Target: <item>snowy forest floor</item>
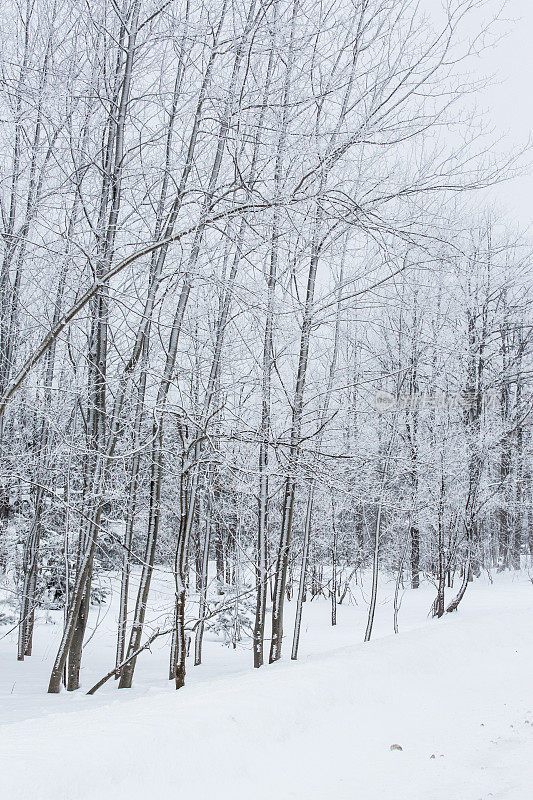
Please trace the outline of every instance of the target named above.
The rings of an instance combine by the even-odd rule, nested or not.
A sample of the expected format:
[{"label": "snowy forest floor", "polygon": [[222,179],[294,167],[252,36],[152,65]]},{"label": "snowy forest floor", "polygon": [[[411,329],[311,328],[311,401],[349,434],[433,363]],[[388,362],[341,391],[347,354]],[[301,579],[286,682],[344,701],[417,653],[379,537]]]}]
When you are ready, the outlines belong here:
[{"label": "snowy forest floor", "polygon": [[[435,593],[431,585],[404,592],[399,619],[400,635],[392,634],[392,583],[382,581],[372,643],[362,644],[367,608],[367,586],[357,587],[355,604],[339,606],[337,627],[331,627],[327,600],[306,602],[299,661],[289,662],[294,602],[287,605],[285,661],[253,671],[248,640],[236,650],[225,648],[211,633],[206,636],[203,665],[188,668],[186,687],[177,693],[168,681],[168,642],[161,638],[139,659],[133,689],[119,692],[112,680],[92,698],[81,692],[45,695],[47,680],[60,633],[60,612],[45,613],[36,628],[34,654],[23,663],[17,663],[15,633],[5,635],[9,626],[0,629],[0,798],[12,800],[134,800],[180,796],[199,800],[260,798],[339,800],[529,800],[533,794],[533,698],[530,691],[533,656],[533,586],[527,574],[504,574],[471,584],[458,612],[437,621],[426,616]],[[84,653],[83,688],[87,689],[112,666],[114,656],[115,592],[110,603],[93,612],[92,627],[100,621]],[[161,575],[154,589],[151,620],[168,607],[170,583]]]}]

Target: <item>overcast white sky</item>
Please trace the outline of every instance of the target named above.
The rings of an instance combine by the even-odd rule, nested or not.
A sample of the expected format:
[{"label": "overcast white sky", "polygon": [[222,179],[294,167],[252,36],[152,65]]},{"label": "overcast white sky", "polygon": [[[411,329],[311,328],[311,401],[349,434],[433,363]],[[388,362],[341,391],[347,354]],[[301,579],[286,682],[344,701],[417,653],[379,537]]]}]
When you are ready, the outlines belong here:
[{"label": "overcast white sky", "polygon": [[[529,137],[533,138],[533,0],[508,0],[504,15],[508,21],[499,26],[508,32],[492,50],[479,59],[479,75],[496,72],[498,83],[487,88],[479,97],[479,106],[487,111],[496,129],[505,136],[505,143],[511,147],[526,143]],[[515,217],[522,227],[533,225],[533,167],[529,167],[528,174],[495,188],[490,192],[506,210],[511,218]],[[533,153],[527,159],[533,163]]]}]

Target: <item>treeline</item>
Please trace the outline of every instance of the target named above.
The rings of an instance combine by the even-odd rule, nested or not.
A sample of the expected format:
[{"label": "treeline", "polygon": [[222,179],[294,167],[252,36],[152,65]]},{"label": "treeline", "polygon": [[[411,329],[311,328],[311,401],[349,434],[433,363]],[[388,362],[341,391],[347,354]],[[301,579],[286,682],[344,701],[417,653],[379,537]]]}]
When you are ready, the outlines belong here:
[{"label": "treeline", "polygon": [[[170,614],[170,677],[183,686],[188,643],[187,597],[198,596],[195,659],[198,664],[212,584],[208,561],[215,561],[220,616],[240,597],[253,598],[251,629],[255,667],[282,656],[284,601],[294,595],[299,603],[291,653],[296,657],[304,598],[308,592],[330,596],[333,616],[359,570],[373,566],[374,584],[367,633],[370,637],[379,569],[409,574],[415,589],[424,575],[436,582],[435,616],[457,607],[471,578],[485,569],[518,567],[531,548],[531,277],[528,244],[483,206],[478,190],[515,169],[515,158],[497,156],[471,116],[465,72],[483,37],[467,38],[469,15],[481,4],[456,0],[428,19],[411,0],[322,4],[311,0],[267,0],[195,2],[21,0],[5,4],[2,62],[2,264],[0,274],[0,561],[19,626],[18,659],[31,655],[36,610],[44,604],[65,608],[64,630],[48,691],[77,690],[90,604],[101,599],[94,577],[101,570],[119,571],[121,586],[114,673],[121,687],[131,686],[138,654],[147,643],[146,616],[155,564],[165,564],[175,577],[175,607]],[[133,568],[140,572],[134,607],[128,601]],[[456,581],[456,598],[446,607],[444,590]]]}]

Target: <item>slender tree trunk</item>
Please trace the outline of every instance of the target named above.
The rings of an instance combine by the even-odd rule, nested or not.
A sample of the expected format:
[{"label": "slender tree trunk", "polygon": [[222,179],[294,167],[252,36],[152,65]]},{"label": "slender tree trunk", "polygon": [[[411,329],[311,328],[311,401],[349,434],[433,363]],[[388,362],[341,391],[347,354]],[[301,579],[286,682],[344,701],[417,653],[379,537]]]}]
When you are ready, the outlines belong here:
[{"label": "slender tree trunk", "polygon": [[438,572],[437,577],[438,581],[437,596],[434,603],[433,610],[433,615],[439,618],[443,616],[445,609],[445,591],[446,565],[444,549],[444,508],[445,496],[444,473],[444,466],[441,462],[441,478],[439,504],[438,519],[438,540],[437,544],[438,548]]},{"label": "slender tree trunk", "polygon": [[411,525],[410,530],[411,552],[411,585],[413,589],[419,588],[420,584],[419,572],[420,568],[420,532],[418,527],[414,525]]},{"label": "slender tree trunk", "polygon": [[291,659],[295,660],[297,659],[301,627],[302,614],[306,588],[306,581],[309,553],[310,538],[314,489],[314,484],[312,483],[309,488],[306,507],[306,512],[304,528],[304,538],[302,560],[299,583],[296,613],[292,646]]},{"label": "slender tree trunk", "polygon": [[373,562],[371,595],[366,629],[364,639],[365,642],[370,641],[373,627],[377,598],[379,571],[379,553],[382,515],[385,489],[389,465],[396,429],[396,420],[393,420],[393,427],[386,457],[384,463],[378,505],[375,528]]},{"label": "slender tree trunk", "polygon": [[206,520],[203,549],[202,558],[202,563],[201,580],[199,596],[199,612],[198,610],[199,622],[196,629],[195,640],[195,658],[194,662],[195,666],[201,664],[203,636],[205,624],[204,619],[206,611],[208,582],[209,550],[210,546],[211,534],[210,503],[208,499],[206,510]]},{"label": "slender tree trunk", "polygon": [[336,627],[337,621],[337,548],[338,544],[337,539],[337,531],[335,521],[335,505],[332,499],[332,571],[331,594],[331,625]]},{"label": "slender tree trunk", "polygon": [[398,634],[399,630],[398,625],[398,619],[400,607],[399,597],[400,585],[404,586],[402,577],[405,560],[407,556],[410,543],[408,539],[406,544],[402,551],[396,577],[394,598],[393,605],[393,625],[394,633]]}]

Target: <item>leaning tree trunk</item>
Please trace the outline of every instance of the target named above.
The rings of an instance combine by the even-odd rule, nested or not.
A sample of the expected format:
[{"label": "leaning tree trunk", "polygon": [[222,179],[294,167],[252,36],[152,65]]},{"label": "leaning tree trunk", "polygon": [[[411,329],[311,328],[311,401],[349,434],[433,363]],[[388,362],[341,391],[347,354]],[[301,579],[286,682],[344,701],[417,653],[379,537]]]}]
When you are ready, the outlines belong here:
[{"label": "leaning tree trunk", "polygon": [[107,363],[108,287],[103,277],[108,273],[113,258],[121,201],[121,186],[124,157],[124,140],[131,85],[141,0],[132,0],[128,25],[121,19],[118,41],[118,50],[111,110],[106,127],[106,145],[103,162],[103,173],[98,220],[97,254],[96,275],[102,282],[92,301],[92,315],[88,362],[87,452],[84,469],[85,490],[91,498],[85,524],[80,533],[77,576],[63,636],[50,679],[49,692],[59,692],[60,676],[68,656],[67,690],[78,689],[83,643],[89,610],[94,554],[102,516],[103,502],[102,494],[113,444],[106,436],[106,369]]},{"label": "leaning tree trunk", "polygon": [[[141,361],[133,434],[133,456],[131,460],[125,528],[117,636],[116,667],[116,678],[120,675],[119,666],[124,659],[125,653],[129,586],[131,567],[131,553],[141,458],[141,432],[146,391],[150,336],[153,307],[166,251],[152,253],[148,294],[143,316],[144,322],[136,338],[136,346],[127,368],[128,375],[132,373],[140,357]],[[174,203],[170,220],[164,226],[165,208],[167,199],[171,169],[171,158],[174,129],[178,108],[178,100],[181,92],[184,69],[184,61],[185,35],[180,43],[178,68],[174,86],[174,92],[166,136],[164,173],[159,197],[154,234],[154,240],[171,236],[174,224],[172,217],[180,206],[180,200]],[[189,173],[186,166],[178,194],[181,199]]]},{"label": "leaning tree trunk", "polygon": [[[136,662],[134,654],[139,650],[152,576],[158,533],[160,512],[159,503],[163,465],[162,437],[163,415],[177,356],[179,339],[192,284],[192,274],[196,266],[216,183],[220,170],[222,156],[228,132],[229,106],[227,112],[220,124],[217,143],[217,149],[211,173],[209,186],[189,258],[170,334],[166,362],[157,397],[157,416],[153,426],[153,444],[151,452],[152,471],[147,542],[143,566],[125,664],[121,671],[119,688],[131,688]],[[193,166],[193,157],[200,129],[204,104],[211,79],[215,57],[226,11],[226,3],[224,3],[197,103],[191,136],[189,140],[187,160],[182,175],[180,184],[165,230],[165,239],[171,235],[179,212],[182,206],[185,188]],[[160,274],[168,249],[164,248],[158,259],[158,274]]]},{"label": "leaning tree trunk", "polygon": [[[209,184],[189,257],[178,304],[171,331],[164,376],[160,386],[157,402],[158,414],[161,416],[166,403],[177,354],[179,338],[195,271],[198,261],[208,218],[221,169],[223,156],[226,146],[235,99],[238,95],[238,81],[249,35],[252,30],[254,16],[255,0],[251,0],[244,32],[235,55],[227,103],[218,130],[216,151],[210,175]],[[175,667],[171,664],[170,673],[174,672],[178,689],[185,675],[185,644],[184,621],[186,586],[185,574],[188,561],[189,540],[196,502],[197,475],[190,489],[186,494],[187,504],[184,517],[183,508],[176,554]],[[157,524],[153,524],[151,529],[150,558],[146,560],[143,569],[127,656],[130,660],[122,670],[119,688],[130,688],[137,659],[129,656],[139,649],[152,573],[160,508],[151,505],[150,511],[157,519]],[[157,481],[159,495],[162,475],[162,450],[160,447],[152,457],[158,473]],[[215,386],[220,350],[215,351],[216,366],[205,405],[207,409],[210,404]],[[222,330],[226,324],[230,299],[222,310]],[[224,7],[217,36],[220,32],[225,11]],[[200,117],[201,106],[197,113],[198,122]]]}]

